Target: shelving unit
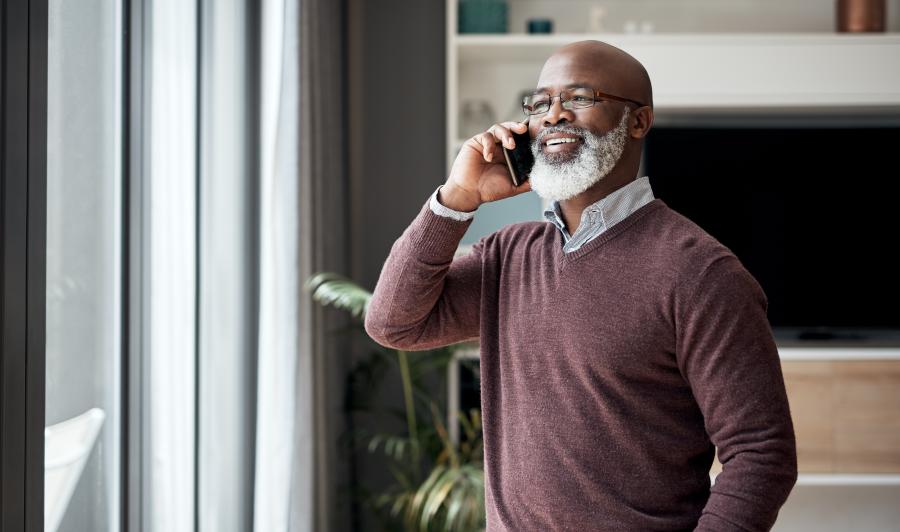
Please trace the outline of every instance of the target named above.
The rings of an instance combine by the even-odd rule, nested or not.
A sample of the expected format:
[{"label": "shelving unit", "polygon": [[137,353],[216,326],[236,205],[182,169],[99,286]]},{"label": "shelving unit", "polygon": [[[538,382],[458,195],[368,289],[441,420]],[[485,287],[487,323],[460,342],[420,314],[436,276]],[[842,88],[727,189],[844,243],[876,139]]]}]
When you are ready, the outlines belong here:
[{"label": "shelving unit", "polygon": [[[777,17],[750,19],[745,26],[755,33],[675,32],[648,34],[598,33],[565,33],[541,35],[522,34],[522,21],[532,14],[546,15],[550,2],[509,0],[511,34],[457,34],[457,0],[447,0],[446,139],[448,172],[467,134],[460,131],[459,119],[464,101],[483,99],[496,111],[496,122],[522,119],[517,99],[520,92],[534,87],[544,61],[559,47],[578,40],[595,39],[613,44],[635,56],[647,68],[654,85],[655,125],[785,123],[807,123],[841,125],[900,125],[900,33],[868,34],[840,34],[827,31],[828,17],[820,3],[768,4],[773,9],[796,10],[795,22],[804,28],[800,34],[785,31],[790,22]],[[881,347],[779,347],[797,429],[801,470],[797,485],[804,489],[844,488],[848,490],[885,489],[880,496],[900,496],[900,391],[900,353],[900,345]],[[835,459],[827,472],[826,452],[847,452],[846,446],[860,443],[837,435],[872,429],[874,437],[889,439],[878,452],[861,457],[854,463],[872,466],[849,471]],[[854,428],[825,426],[836,414],[840,400],[867,410]],[[851,368],[888,368],[879,375],[836,375],[831,382],[821,374],[851,362]],[[459,366],[450,365],[450,420],[455,420],[458,397]],[[749,9],[749,2],[717,3],[685,2],[704,9]],[[815,520],[808,499],[794,517],[806,526]],[[552,2],[555,11],[583,9],[590,2]],[[809,438],[820,438],[832,430],[836,443],[803,447]],[[807,394],[821,394],[832,389],[835,403],[824,404]],[[457,357],[479,358],[476,344],[458,353]],[[565,31],[574,26],[577,17],[570,13],[559,26]],[[808,25],[801,20],[811,8],[819,10]],[[783,24],[774,31],[758,31],[763,24]],[[451,437],[458,439],[458,425],[450,421]],[[520,212],[508,216],[507,224],[522,219]],[[804,471],[805,463],[815,464],[816,471]],[[535,204],[532,219],[542,219]],[[661,2],[648,2],[655,7],[669,9]],[[743,28],[740,21],[732,20],[732,27]],[[625,3],[611,3],[624,9]]]},{"label": "shelving unit", "polygon": [[468,136],[460,132],[458,121],[462,102],[484,98],[497,113],[497,121],[521,120],[517,98],[520,91],[534,87],[543,62],[557,49],[569,43],[584,39],[595,39],[609,42],[633,55],[646,66],[654,84],[655,125],[683,123],[699,116],[709,117],[723,114],[753,116],[762,113],[776,115],[780,113],[841,116],[850,115],[855,120],[865,117],[896,120],[900,103],[900,34],[860,35],[824,34],[667,34],[467,35],[457,35],[448,28],[447,51],[447,157],[448,171],[460,146]]},{"label": "shelving unit", "polygon": [[[573,33],[540,35],[518,34],[457,34],[456,0],[447,1],[446,173],[450,171],[457,153],[466,139],[490,126],[462,131],[460,125],[464,103],[485,101],[494,112],[495,122],[522,121],[519,94],[536,86],[542,63],[557,49],[576,40],[599,39],[623,49],[641,61],[650,73],[654,89],[654,126],[714,124],[725,126],[786,123],[796,126],[807,124],[846,126],[900,124],[900,42],[900,33],[872,34],[800,33],[735,33],[581,34]],[[486,205],[462,242],[470,243],[507,223],[542,219],[541,213],[548,203],[530,194],[509,199],[501,205]],[[511,10],[519,4],[532,11],[539,2],[510,1]]]}]

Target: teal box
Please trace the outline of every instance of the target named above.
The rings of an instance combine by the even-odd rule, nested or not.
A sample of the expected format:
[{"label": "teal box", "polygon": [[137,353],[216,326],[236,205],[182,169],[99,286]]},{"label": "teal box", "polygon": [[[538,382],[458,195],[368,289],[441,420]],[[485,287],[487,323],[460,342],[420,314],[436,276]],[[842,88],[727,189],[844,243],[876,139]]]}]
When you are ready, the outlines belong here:
[{"label": "teal box", "polygon": [[506,0],[460,0],[458,7],[458,30],[459,34],[468,33],[506,33],[508,25],[508,6]]}]

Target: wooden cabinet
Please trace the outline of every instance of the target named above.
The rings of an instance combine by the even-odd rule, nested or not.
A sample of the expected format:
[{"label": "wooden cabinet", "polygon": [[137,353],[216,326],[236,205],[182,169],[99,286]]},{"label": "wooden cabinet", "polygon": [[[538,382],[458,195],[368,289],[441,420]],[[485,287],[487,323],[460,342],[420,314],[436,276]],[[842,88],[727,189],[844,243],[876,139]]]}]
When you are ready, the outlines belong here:
[{"label": "wooden cabinet", "polygon": [[900,361],[786,361],[783,366],[798,440],[798,465],[802,471],[838,473],[900,473]]},{"label": "wooden cabinet", "polygon": [[[782,365],[797,440],[799,472],[848,475],[873,474],[900,474],[900,360],[783,360]],[[712,470],[715,474],[721,470],[721,465],[716,460]]]}]

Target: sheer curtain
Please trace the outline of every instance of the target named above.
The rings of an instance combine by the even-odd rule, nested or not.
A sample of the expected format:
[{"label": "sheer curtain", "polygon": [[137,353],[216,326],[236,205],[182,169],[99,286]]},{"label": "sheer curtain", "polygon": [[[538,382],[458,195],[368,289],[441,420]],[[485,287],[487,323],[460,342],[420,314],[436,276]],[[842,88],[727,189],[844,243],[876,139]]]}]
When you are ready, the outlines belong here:
[{"label": "sheer curtain", "polygon": [[148,430],[141,449],[146,469],[140,477],[146,490],[148,510],[143,513],[146,528],[155,531],[178,532],[191,530],[194,520],[196,416],[196,291],[197,241],[195,232],[197,180],[196,70],[198,62],[196,40],[197,5],[176,0],[156,0],[144,6],[145,22],[153,48],[144,60],[147,75],[146,100],[149,110],[146,121],[144,156],[147,163],[141,185],[142,209],[146,209],[147,225],[141,227],[141,260],[145,271],[138,310],[145,321],[141,335],[142,364],[141,371],[147,399],[142,412]]},{"label": "sheer curtain", "polygon": [[262,18],[260,200],[259,238],[260,242],[259,267],[260,276],[254,529],[259,532],[330,530],[347,529],[340,520],[347,518],[347,512],[339,512],[335,485],[343,473],[334,443],[343,427],[342,418],[344,339],[329,332],[344,325],[345,317],[318,307],[301,286],[312,273],[325,270],[345,273],[348,242],[346,230],[344,77],[343,30],[344,3],[330,0],[264,0]]},{"label": "sheer curtain", "polygon": [[146,80],[136,93],[142,125],[133,212],[136,273],[133,307],[136,353],[142,423],[135,457],[141,516],[132,521],[148,530],[271,531],[343,530],[336,485],[343,473],[334,443],[343,429],[344,339],[329,332],[343,327],[346,317],[313,303],[301,284],[316,271],[345,272],[346,239],[343,60],[343,1],[326,0],[195,0],[150,0],[139,4],[141,39],[135,42]]},{"label": "sheer curtain", "polygon": [[197,509],[199,530],[214,532],[242,532],[251,529],[253,521],[254,445],[257,350],[259,245],[257,227],[259,216],[259,158],[258,62],[259,8],[251,1],[200,0],[199,132],[199,262],[197,418]]},{"label": "sheer curtain", "polygon": [[[312,474],[302,480],[300,485],[292,486],[292,467],[301,467],[311,472],[313,467],[310,398],[297,398],[297,386],[308,386],[308,365],[299,361],[299,261],[298,222],[299,214],[298,167],[298,69],[297,0],[268,0],[263,2],[261,61],[261,159],[259,236],[260,240],[260,272],[255,496],[253,528],[257,531],[277,531],[293,529],[288,527],[292,497],[297,500],[297,510],[304,518],[297,530],[313,530],[311,495],[313,491]],[[306,437],[295,446],[293,439],[295,425]]]}]

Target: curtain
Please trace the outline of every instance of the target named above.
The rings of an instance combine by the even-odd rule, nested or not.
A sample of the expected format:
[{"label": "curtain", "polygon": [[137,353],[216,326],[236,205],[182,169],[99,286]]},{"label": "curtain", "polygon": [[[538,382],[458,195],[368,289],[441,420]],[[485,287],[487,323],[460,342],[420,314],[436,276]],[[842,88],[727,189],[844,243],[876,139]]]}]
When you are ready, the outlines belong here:
[{"label": "curtain", "polygon": [[[306,501],[314,488],[309,480],[292,487],[291,468],[298,466],[312,470],[311,440],[307,437],[296,446],[293,440],[294,427],[311,431],[309,397],[296,402],[296,386],[305,381],[306,364],[299,363],[299,256],[298,225],[299,211],[297,138],[298,134],[297,97],[297,0],[268,0],[263,3],[261,57],[261,158],[259,239],[260,286],[254,527],[256,531],[288,531],[292,491],[296,491],[302,514],[311,516],[311,505]],[[305,520],[297,530],[312,530],[312,520]]]},{"label": "curtain", "polygon": [[145,7],[144,22],[152,48],[143,59],[148,76],[145,100],[144,130],[146,166],[142,167],[141,200],[148,224],[141,228],[141,268],[146,274],[140,282],[137,311],[142,319],[140,372],[147,399],[141,414],[146,427],[141,448],[142,457],[141,478],[147,499],[143,525],[151,531],[190,532],[195,521],[196,407],[195,401],[197,325],[196,319],[197,249],[196,227],[197,175],[197,138],[196,103],[198,58],[196,44],[197,4],[175,0],[155,0]]},{"label": "curtain", "polygon": [[199,146],[198,271],[197,420],[196,493],[197,529],[203,532],[241,532],[251,529],[253,521],[254,437],[256,409],[259,245],[258,240],[259,200],[258,67],[259,13],[253,2],[238,0],[200,0],[199,7]]},{"label": "curtain", "polygon": [[347,239],[344,90],[343,3],[330,0],[265,0],[262,5],[261,84],[259,267],[260,272],[254,531],[285,531],[344,530],[347,511],[339,511],[335,485],[344,474],[334,442],[344,427],[342,410],[345,340],[332,332],[345,325],[346,318],[313,302],[301,285],[316,271],[346,272]]},{"label": "curtain", "polygon": [[146,56],[148,85],[141,104],[146,106],[146,165],[136,192],[149,220],[139,235],[141,268],[149,273],[136,300],[140,306],[142,401],[149,418],[139,451],[141,523],[147,530],[266,531],[345,530],[349,515],[336,495],[338,482],[346,476],[334,442],[344,429],[343,415],[345,339],[333,333],[350,321],[337,311],[320,307],[301,286],[318,270],[345,273],[347,256],[343,28],[343,0],[201,0],[183,3],[172,0],[155,0],[142,5],[147,38],[136,44]]}]

